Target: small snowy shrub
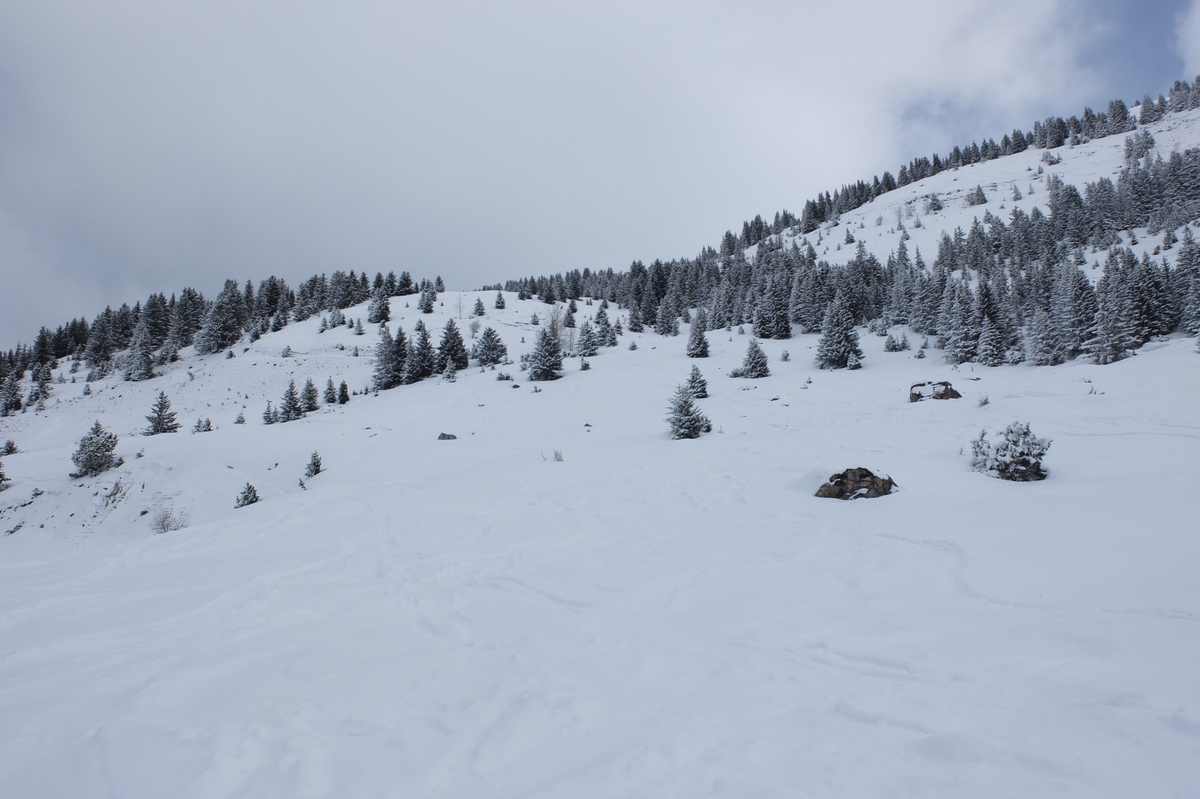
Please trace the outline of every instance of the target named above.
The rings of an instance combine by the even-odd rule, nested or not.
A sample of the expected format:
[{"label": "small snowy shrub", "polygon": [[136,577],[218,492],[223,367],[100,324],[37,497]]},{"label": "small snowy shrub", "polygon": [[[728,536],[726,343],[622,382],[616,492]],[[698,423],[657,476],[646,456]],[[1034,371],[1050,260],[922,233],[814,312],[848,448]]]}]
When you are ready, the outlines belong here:
[{"label": "small snowy shrub", "polygon": [[118,438],[115,434],[105,431],[101,424],[97,421],[87,435],[82,438],[77,450],[71,458],[79,470],[72,477],[94,476],[122,464],[124,459],[114,457],[113,453],[118,442]]},{"label": "small snowy shrub", "polygon": [[235,508],[241,508],[259,502],[260,498],[254,486],[248,482],[245,486],[235,502]]},{"label": "small snowy shrub", "polygon": [[699,411],[694,402],[695,396],[691,388],[686,384],[678,386],[669,406],[669,414],[666,420],[670,426],[673,439],[692,439],[697,438],[703,433],[711,432],[712,427],[711,422]]},{"label": "small snowy shrub", "polygon": [[1038,438],[1031,433],[1028,423],[1013,423],[1006,428],[994,447],[986,438],[986,430],[981,431],[980,437],[972,442],[972,466],[974,470],[1006,480],[1026,482],[1044,480],[1047,474],[1042,466],[1042,460],[1052,441]]},{"label": "small snowy shrub", "polygon": [[768,377],[770,373],[767,356],[755,339],[751,339],[748,346],[742,366],[730,372],[731,377],[757,378]]},{"label": "small snowy shrub", "polygon": [[2,448],[0,448],[0,455],[5,456],[16,454],[19,452],[17,446],[13,440],[9,438],[4,444]]},{"label": "small snowy shrub", "polygon": [[318,452],[313,451],[309,462],[306,467],[305,474],[306,477],[311,478],[322,472],[322,463]]}]

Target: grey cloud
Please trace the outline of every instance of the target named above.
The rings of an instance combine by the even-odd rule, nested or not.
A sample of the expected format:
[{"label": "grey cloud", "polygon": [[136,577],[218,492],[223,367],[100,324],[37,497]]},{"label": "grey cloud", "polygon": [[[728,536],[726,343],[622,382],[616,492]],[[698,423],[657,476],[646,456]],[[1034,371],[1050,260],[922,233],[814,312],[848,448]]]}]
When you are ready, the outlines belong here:
[{"label": "grey cloud", "polygon": [[442,274],[453,288],[567,268],[624,268],[631,260],[691,255],[752,214],[799,206],[816,192],[896,167],[901,160],[959,140],[997,134],[1046,113],[1074,110],[1101,87],[1079,55],[1093,37],[1076,2],[875,3],[554,3],[213,2],[184,6],[112,0],[102,4],[78,2],[7,4],[0,11],[0,268],[3,286],[0,341],[28,340],[39,326],[189,284],[211,293],[225,276],[260,279],[273,272],[293,281],[336,268]]}]

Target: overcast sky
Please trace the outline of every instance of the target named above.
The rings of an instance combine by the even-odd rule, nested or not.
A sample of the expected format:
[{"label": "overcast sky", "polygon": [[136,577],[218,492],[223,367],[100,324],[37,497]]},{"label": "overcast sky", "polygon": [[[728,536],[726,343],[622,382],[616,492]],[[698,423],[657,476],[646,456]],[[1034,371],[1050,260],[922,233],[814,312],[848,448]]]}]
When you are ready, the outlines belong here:
[{"label": "overcast sky", "polygon": [[38,328],[191,284],[211,297],[226,277],[259,280],[274,273],[294,284],[316,272],[409,270],[416,277],[442,275],[451,289],[576,268],[626,268],[632,260],[691,256],[755,214],[800,209],[815,193],[892,169],[914,156],[1030,126],[1033,120],[1165,91],[1173,80],[1200,73],[1200,0],[1089,0],[758,2],[446,2],[247,0],[165,3],[160,0],[0,0],[0,348],[31,340]]}]

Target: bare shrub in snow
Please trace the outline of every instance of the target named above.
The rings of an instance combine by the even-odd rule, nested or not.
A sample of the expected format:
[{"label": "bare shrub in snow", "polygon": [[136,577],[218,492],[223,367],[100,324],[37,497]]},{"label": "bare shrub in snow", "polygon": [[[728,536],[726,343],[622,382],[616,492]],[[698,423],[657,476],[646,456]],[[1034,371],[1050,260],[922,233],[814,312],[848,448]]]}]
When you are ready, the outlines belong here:
[{"label": "bare shrub in snow", "polygon": [[182,511],[176,511],[170,507],[163,507],[156,510],[151,517],[150,526],[154,532],[160,534],[179,530],[187,527],[189,520],[189,515]]}]

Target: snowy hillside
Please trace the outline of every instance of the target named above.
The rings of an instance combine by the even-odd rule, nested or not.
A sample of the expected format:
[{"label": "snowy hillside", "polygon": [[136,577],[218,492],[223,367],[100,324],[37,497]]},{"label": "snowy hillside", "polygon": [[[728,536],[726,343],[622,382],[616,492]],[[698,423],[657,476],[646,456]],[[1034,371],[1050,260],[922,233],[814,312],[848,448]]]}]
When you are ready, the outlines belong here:
[{"label": "snowy hillside", "polygon": [[[1196,796],[1200,791],[1200,528],[1195,480],[1200,456],[1200,360],[1193,337],[1157,337],[1129,358],[1103,367],[1080,358],[1055,366],[950,364],[934,349],[884,352],[884,338],[860,329],[864,369],[823,371],[813,365],[819,335],[761,341],[772,375],[752,380],[727,376],[742,363],[752,330],[709,330],[710,358],[686,357],[687,324],[679,337],[627,332],[587,361],[566,357],[562,379],[532,384],[518,363],[371,392],[377,333],[364,304],[344,310],[367,334],[313,317],[210,356],[186,349],[153,380],[125,383],[118,374],[89,383],[60,364],[45,408],[0,418],[0,444],[11,438],[19,452],[1,458],[10,483],[0,501],[0,797],[827,797]],[[1062,164],[1045,166],[1040,149],[945,173],[881,197],[809,239],[832,262],[848,229],[883,261],[897,243],[899,220],[930,261],[942,231],[1044,202],[1047,174],[1078,185],[1121,168],[1123,136],[1056,151]],[[549,305],[493,292],[443,292],[431,315],[418,312],[415,296],[391,298],[391,329],[409,331],[422,318],[436,342],[446,321],[495,327],[517,363],[547,323]],[[1017,420],[1051,441],[1045,482],[1012,484],[971,470],[971,440]],[[697,402],[714,429],[696,440],[671,440],[665,418],[672,393],[698,365],[711,395]],[[319,389],[345,381],[355,395],[285,424],[262,424],[265,405],[310,377]],[[813,497],[830,474],[860,465],[895,478],[898,493],[847,503]],[[96,420],[118,436],[123,465],[94,477],[73,478],[72,452]],[[1200,144],[1200,110],[1153,125],[1160,152]],[[141,436],[159,392],[167,394],[184,428],[176,434]],[[910,384],[950,380],[962,399],[909,403]],[[189,522],[159,535],[151,523],[166,508]],[[980,184],[990,201],[966,208],[962,195]],[[945,209],[927,214],[920,198],[940,194]],[[262,501],[233,507],[248,482]],[[196,420],[212,419],[213,432],[189,433]],[[303,476],[314,450],[325,469]],[[579,301],[580,324],[599,309]]]},{"label": "snowy hillside", "polygon": [[[833,262],[843,262],[853,254],[855,245],[844,244],[846,229],[874,255],[883,262],[896,248],[900,222],[911,237],[907,245],[911,254],[918,247],[928,262],[938,253],[938,242],[943,232],[952,233],[957,228],[967,229],[987,211],[1006,221],[1015,208],[1030,214],[1035,207],[1047,214],[1049,198],[1044,187],[1050,175],[1057,175],[1066,183],[1080,188],[1105,176],[1115,181],[1124,164],[1125,136],[1116,135],[1053,150],[1033,149],[993,160],[959,167],[899,188],[841,216],[836,227],[831,222],[806,235],[784,235],[783,242],[812,243],[820,257]],[[1165,159],[1172,151],[1200,147],[1200,109],[1170,114],[1161,120],[1141,127],[1154,137],[1156,152]],[[1144,229],[1137,232],[1142,242],[1132,246],[1139,255],[1161,244],[1162,237],[1147,237]],[[989,200],[985,205],[969,206],[966,196],[979,185]],[[944,207],[939,211],[930,211],[927,197],[936,194]],[[1052,165],[1043,160],[1048,153],[1062,161]],[[1104,260],[1093,253],[1089,265]],[[1022,197],[1014,200],[1014,188]]]}]

